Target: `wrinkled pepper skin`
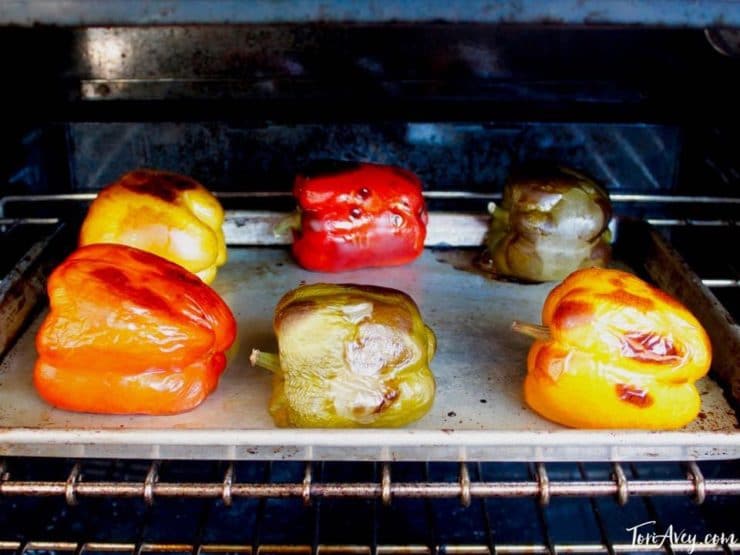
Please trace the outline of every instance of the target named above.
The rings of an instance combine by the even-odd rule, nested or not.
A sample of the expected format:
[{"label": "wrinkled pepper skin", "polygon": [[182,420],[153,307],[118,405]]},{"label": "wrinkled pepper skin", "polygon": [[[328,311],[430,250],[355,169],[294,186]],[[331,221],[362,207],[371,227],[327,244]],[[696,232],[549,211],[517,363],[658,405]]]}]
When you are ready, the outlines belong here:
[{"label": "wrinkled pepper skin", "polygon": [[360,163],[338,162],[324,162],[296,176],[293,193],[298,203],[300,221],[294,230],[293,253],[299,264],[308,270],[324,272],[337,272],[367,267],[402,265],[415,260],[423,251],[428,217],[422,193],[421,181],[412,173],[397,167]]},{"label": "wrinkled pepper skin", "polygon": [[[437,347],[434,333],[423,321],[416,304],[408,295],[393,289],[361,285],[314,284],[300,287],[286,294],[278,303],[274,318],[274,329],[279,343],[279,357],[254,351],[252,361],[273,371],[273,392],[269,409],[277,425],[300,427],[398,427],[421,418],[432,406],[435,393],[435,380],[428,366]],[[265,356],[272,358],[273,364],[262,364]]]},{"label": "wrinkled pepper skin", "polygon": [[707,373],[711,363],[711,346],[707,334],[693,315],[673,298],[632,275],[621,271],[593,268],[574,272],[551,292],[543,306],[542,321],[549,331],[550,338],[536,340],[527,357],[528,372],[524,386],[525,401],[536,412],[555,422],[578,428],[617,428],[674,429],[684,426],[696,417],[700,408],[700,398],[694,382]]},{"label": "wrinkled pepper skin", "polygon": [[487,240],[487,246],[492,270],[499,276],[534,282],[561,280],[574,270],[586,267],[603,267],[609,262],[611,251],[607,227],[612,216],[608,194],[589,177],[568,168],[535,166],[528,171],[511,177],[505,186],[501,205],[493,207],[492,218]]},{"label": "wrinkled pepper skin", "polygon": [[54,270],[48,281],[50,310],[35,339],[39,356],[34,371],[34,384],[40,396],[53,406],[70,411],[115,414],[170,414],[186,411],[198,405],[215,389],[226,364],[225,352],[235,339],[236,324],[232,313],[220,297],[197,277],[179,266],[151,253],[121,245],[97,244],[79,248]]},{"label": "wrinkled pepper skin", "polygon": [[220,266],[226,262],[226,249],[223,231],[224,212],[217,199],[198,182],[188,177],[170,172],[141,169],[126,174],[100,192],[91,205],[83,223],[79,239],[80,246],[97,243],[118,243],[145,250],[179,264],[202,279],[206,283],[212,283]]}]

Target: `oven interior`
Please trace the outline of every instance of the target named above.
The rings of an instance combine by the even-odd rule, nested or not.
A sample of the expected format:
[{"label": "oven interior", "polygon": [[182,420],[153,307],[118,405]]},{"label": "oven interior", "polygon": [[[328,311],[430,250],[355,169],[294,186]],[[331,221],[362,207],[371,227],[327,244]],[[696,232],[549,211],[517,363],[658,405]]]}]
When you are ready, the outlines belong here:
[{"label": "oven interior", "polygon": [[[740,319],[740,230],[738,222],[740,170],[736,147],[738,51],[732,29],[684,25],[562,25],[546,22],[509,25],[454,21],[312,22],[225,25],[91,26],[45,25],[0,27],[5,85],[0,93],[7,114],[0,136],[0,275],[5,281],[34,248],[52,249],[60,260],[72,247],[77,226],[95,192],[130,169],[148,166],[192,175],[218,194],[228,213],[246,210],[289,211],[293,206],[290,190],[296,170],[313,159],[334,158],[393,164],[410,169],[422,178],[431,211],[484,213],[489,202],[498,199],[510,169],[532,161],[552,161],[586,170],[607,187],[618,216],[644,219],[661,231],[733,316]],[[634,544],[632,527],[648,522],[643,531],[687,531],[704,551],[728,553],[740,549],[740,467],[736,461],[506,463],[502,462],[373,462],[199,461],[10,457],[0,462],[0,550],[17,552],[468,553],[512,553],[688,551],[687,543]],[[733,544],[706,535],[735,534]]]}]

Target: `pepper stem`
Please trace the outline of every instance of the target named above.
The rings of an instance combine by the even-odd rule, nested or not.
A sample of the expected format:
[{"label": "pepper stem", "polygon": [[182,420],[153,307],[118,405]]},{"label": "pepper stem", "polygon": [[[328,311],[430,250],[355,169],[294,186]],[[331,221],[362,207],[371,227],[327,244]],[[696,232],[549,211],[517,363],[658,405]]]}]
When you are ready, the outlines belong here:
[{"label": "pepper stem", "polygon": [[512,330],[529,336],[538,339],[547,340],[551,338],[550,330],[547,326],[523,322],[514,321],[511,326]]},{"label": "pepper stem", "polygon": [[301,214],[299,210],[297,210],[280,220],[275,226],[273,230],[274,237],[279,237],[285,235],[292,230],[300,230],[301,226]]},{"label": "pepper stem", "polygon": [[249,359],[252,366],[258,366],[274,373],[281,373],[282,371],[280,364],[278,355],[271,353],[266,353],[253,348]]}]

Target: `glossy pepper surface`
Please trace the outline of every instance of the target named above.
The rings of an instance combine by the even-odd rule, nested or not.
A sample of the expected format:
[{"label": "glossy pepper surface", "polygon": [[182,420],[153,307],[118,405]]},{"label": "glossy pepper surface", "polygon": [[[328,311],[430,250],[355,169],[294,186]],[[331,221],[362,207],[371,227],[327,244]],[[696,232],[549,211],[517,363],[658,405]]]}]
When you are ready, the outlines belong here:
[{"label": "glossy pepper surface", "polygon": [[223,231],[224,212],[217,199],[198,182],[188,177],[169,172],[142,169],[127,173],[117,181],[103,189],[93,202],[83,223],[79,241],[81,246],[96,243],[119,243],[148,251],[181,265],[207,283],[211,283],[215,278],[218,267],[226,262],[226,249]]},{"label": "glossy pepper surface", "polygon": [[285,295],[278,303],[274,318],[274,329],[279,343],[279,356],[253,351],[252,362],[274,371],[270,412],[278,426],[315,427],[398,427],[420,418],[432,407],[435,391],[435,382],[429,367],[436,345],[434,333],[423,321],[416,304],[408,295],[393,289],[361,285],[314,284],[298,288]]},{"label": "glossy pepper surface", "polygon": [[48,281],[50,311],[37,334],[36,343],[39,356],[34,371],[34,382],[39,395],[55,407],[75,411],[118,414],[170,414],[188,410],[196,406],[214,390],[226,364],[225,350],[234,342],[236,326],[232,313],[216,292],[182,267],[150,253],[121,245],[97,244],[79,248],[54,270]]},{"label": "glossy pepper surface", "polygon": [[524,331],[540,337],[532,346],[527,359],[528,372],[524,387],[525,398],[530,407],[547,418],[568,426],[584,428],[622,428],[667,429],[682,427],[696,417],[700,408],[700,398],[694,382],[706,374],[711,364],[711,346],[707,334],[694,316],[673,298],[631,274],[615,270],[593,268],[573,272],[547,296],[542,313],[544,327],[524,325]]},{"label": "glossy pepper surface", "polygon": [[590,178],[569,168],[535,166],[529,170],[514,175],[505,186],[501,206],[492,205],[492,218],[487,240],[487,246],[492,270],[498,275],[534,282],[560,280],[579,268],[595,266],[602,267],[608,262],[611,252],[607,227],[612,216],[608,194]]},{"label": "glossy pepper surface", "polygon": [[293,253],[300,266],[313,271],[336,272],[366,267],[399,265],[411,262],[422,253],[426,234],[427,214],[420,180],[410,172],[396,167],[361,163],[337,162],[323,162],[296,176],[293,192],[300,208],[289,223],[293,228]]}]

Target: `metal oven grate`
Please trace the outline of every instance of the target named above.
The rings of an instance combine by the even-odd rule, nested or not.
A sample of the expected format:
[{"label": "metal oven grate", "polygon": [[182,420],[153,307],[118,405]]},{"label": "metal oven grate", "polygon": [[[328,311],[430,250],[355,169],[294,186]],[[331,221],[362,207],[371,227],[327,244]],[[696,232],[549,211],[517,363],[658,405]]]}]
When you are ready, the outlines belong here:
[{"label": "metal oven grate", "polygon": [[[445,465],[440,463],[355,463],[348,465],[340,463],[215,463],[66,461],[67,475],[52,479],[48,459],[6,460],[0,490],[6,523],[17,525],[14,539],[0,538],[0,549],[21,552],[52,551],[88,552],[349,553],[618,553],[668,550],[658,539],[644,545],[634,542],[630,528],[645,523],[644,530],[681,530],[697,536],[693,543],[673,541],[673,552],[731,552],[740,548],[735,511],[740,488],[736,463],[689,464],[526,464],[496,463]],[[108,522],[105,530],[95,527],[102,522]],[[569,520],[578,518],[576,530]],[[44,498],[43,506],[32,502]],[[458,480],[446,481],[454,473]]]}]

